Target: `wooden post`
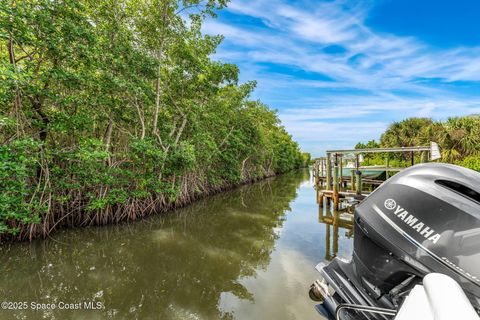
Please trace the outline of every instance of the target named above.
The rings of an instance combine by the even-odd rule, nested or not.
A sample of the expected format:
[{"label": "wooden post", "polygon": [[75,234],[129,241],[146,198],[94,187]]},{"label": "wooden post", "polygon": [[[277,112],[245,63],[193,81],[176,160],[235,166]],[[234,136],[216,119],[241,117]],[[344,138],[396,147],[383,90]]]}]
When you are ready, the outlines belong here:
[{"label": "wooden post", "polygon": [[357,195],[361,195],[362,191],[362,175],[361,171],[357,170],[356,173],[356,193]]},{"label": "wooden post", "polygon": [[341,191],[343,186],[343,155],[342,155],[338,158],[340,158],[339,163],[339,186],[340,186],[339,190]]},{"label": "wooden post", "polygon": [[333,175],[333,194],[334,210],[338,210],[339,206],[338,202],[339,198],[339,191],[338,168],[339,170],[338,163],[338,158],[336,155],[335,158],[334,168]]},{"label": "wooden post", "polygon": [[415,164],[414,159],[414,152],[412,151],[410,152],[411,158],[411,166],[413,166]]},{"label": "wooden post", "polygon": [[352,167],[350,174],[351,184],[351,191],[355,191],[355,171]]},{"label": "wooden post", "polygon": [[331,178],[332,172],[331,163],[331,155],[329,154],[327,154],[326,167],[326,188],[327,190],[331,190]]},{"label": "wooden post", "polygon": [[323,200],[324,198],[323,193],[322,193],[319,191],[317,191],[317,200],[320,208],[323,208]]}]

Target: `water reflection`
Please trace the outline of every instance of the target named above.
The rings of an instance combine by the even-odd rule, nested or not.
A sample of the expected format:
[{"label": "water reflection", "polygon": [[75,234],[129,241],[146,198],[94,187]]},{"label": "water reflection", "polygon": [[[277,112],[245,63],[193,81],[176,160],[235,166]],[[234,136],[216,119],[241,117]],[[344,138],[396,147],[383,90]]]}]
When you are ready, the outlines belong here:
[{"label": "water reflection", "polygon": [[[322,207],[319,207],[318,214],[318,221],[323,224],[324,224],[326,229],[325,234],[325,245],[326,247],[324,259],[330,261],[337,256],[338,252],[339,244],[339,230],[342,229],[345,231],[345,237],[349,239],[353,237],[353,226],[354,224],[353,215],[351,212],[351,208],[344,208],[338,211],[333,210],[330,206],[326,206]],[[331,231],[334,233],[331,236]]]},{"label": "water reflection", "polygon": [[[34,311],[30,310],[2,311],[2,318],[23,319],[114,319],[226,319],[241,318],[242,314],[219,305],[222,296],[231,295],[243,301],[255,302],[255,295],[243,279],[255,279],[259,273],[267,273],[275,244],[281,234],[292,201],[296,198],[299,185],[309,179],[307,171],[283,176],[221,194],[198,202],[164,218],[156,217],[135,223],[109,227],[65,230],[44,241],[37,241],[31,244],[15,244],[1,248],[0,294],[3,300],[48,303],[75,303],[88,301],[101,302],[106,308],[101,310],[56,310]],[[305,291],[297,294],[303,303],[310,280],[305,280]],[[302,252],[293,250],[294,254],[303,258]],[[309,308],[309,304],[302,304],[302,309]],[[294,271],[300,274],[304,272],[300,269]],[[305,213],[313,217],[313,211]],[[306,263],[314,265],[307,258]]]},{"label": "water reflection", "polygon": [[328,260],[335,256],[349,257],[352,250],[351,225],[345,212],[318,211],[312,182],[307,170],[285,175],[224,193],[203,200],[163,217],[154,217],[133,223],[109,227],[74,229],[58,232],[51,239],[0,247],[0,296],[2,300],[47,303],[101,302],[106,308],[99,310],[34,310],[0,311],[0,319],[252,319],[318,319],[307,293],[309,285],[319,276],[313,267],[324,258]]}]

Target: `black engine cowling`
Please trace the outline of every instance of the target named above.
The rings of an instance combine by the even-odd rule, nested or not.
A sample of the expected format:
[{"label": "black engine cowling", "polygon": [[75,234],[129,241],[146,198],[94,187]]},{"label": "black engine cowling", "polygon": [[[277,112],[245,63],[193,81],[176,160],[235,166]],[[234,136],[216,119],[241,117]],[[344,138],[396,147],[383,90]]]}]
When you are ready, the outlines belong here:
[{"label": "black engine cowling", "polygon": [[[355,219],[354,254],[351,263],[354,275],[352,280],[374,301],[387,301],[386,297],[393,298],[400,284],[416,278],[420,280],[429,272],[438,272],[450,276],[460,284],[475,307],[480,309],[480,173],[462,167],[445,164],[422,164],[404,170],[387,181],[370,195],[356,208]],[[378,304],[387,306],[391,302]]]}]

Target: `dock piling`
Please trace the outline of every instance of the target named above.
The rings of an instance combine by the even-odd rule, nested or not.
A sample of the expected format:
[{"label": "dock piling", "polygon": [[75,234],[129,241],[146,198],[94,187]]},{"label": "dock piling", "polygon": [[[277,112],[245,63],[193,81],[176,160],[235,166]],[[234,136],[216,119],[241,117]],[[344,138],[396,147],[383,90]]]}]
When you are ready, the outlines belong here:
[{"label": "dock piling", "polygon": [[334,210],[338,210],[339,206],[339,173],[338,158],[339,157],[335,156],[335,160],[333,174],[333,194]]},{"label": "dock piling", "polygon": [[327,190],[331,190],[331,175],[332,177],[331,155],[329,154],[327,154],[326,165],[326,188]]},{"label": "dock piling", "polygon": [[339,190],[341,191],[343,187],[343,157],[341,154],[339,157]]},{"label": "dock piling", "polygon": [[361,171],[357,170],[356,173],[356,193],[357,195],[361,195],[362,191],[362,175]]},{"label": "dock piling", "polygon": [[[384,181],[380,178],[372,178],[367,174],[364,179],[361,171],[384,171],[387,180],[392,175],[391,171],[397,172],[406,169],[402,166],[392,167],[390,159],[390,153],[402,153],[410,157],[409,161],[411,165],[415,165],[415,161],[420,162],[428,161],[428,157],[434,143],[429,146],[397,147],[391,148],[374,148],[362,149],[326,150],[326,157],[318,158],[313,168],[315,178],[316,198],[320,208],[326,207],[328,212],[331,205],[334,205],[335,212],[339,209],[341,200],[348,198],[353,198],[358,201],[363,200],[371,192]],[[365,166],[361,166],[360,157],[364,154],[369,154],[374,153],[380,154],[385,157],[385,166],[379,165]],[[350,176],[343,176],[343,168],[346,163],[350,169],[352,162],[352,154],[355,158],[355,166],[351,169]],[[415,152],[422,152],[415,160]],[[344,165],[343,161],[345,156],[346,161]]]},{"label": "dock piling", "polygon": [[351,169],[350,176],[351,182],[350,180],[351,184],[351,191],[355,191],[355,170]]}]

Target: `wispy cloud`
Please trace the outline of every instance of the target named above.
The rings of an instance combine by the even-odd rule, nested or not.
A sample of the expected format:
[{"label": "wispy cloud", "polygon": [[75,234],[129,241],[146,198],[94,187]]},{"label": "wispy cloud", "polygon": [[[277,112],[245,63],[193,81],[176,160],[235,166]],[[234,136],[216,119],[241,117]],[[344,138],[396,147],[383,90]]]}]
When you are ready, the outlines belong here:
[{"label": "wispy cloud", "polygon": [[293,4],[283,0],[233,0],[228,9],[231,16],[237,17],[234,22],[224,18],[207,21],[204,27],[205,33],[225,35],[225,41],[216,55],[220,59],[234,62],[240,65],[243,79],[257,79],[259,84],[258,96],[280,110],[280,115],[287,129],[306,147],[314,141],[324,146],[329,142],[321,137],[335,132],[336,140],[352,144],[359,140],[375,138],[391,121],[410,116],[430,116],[438,118],[480,112],[480,47],[436,48],[416,38],[378,32],[369,28],[365,22],[374,3],[342,0],[324,2],[306,0]]}]

